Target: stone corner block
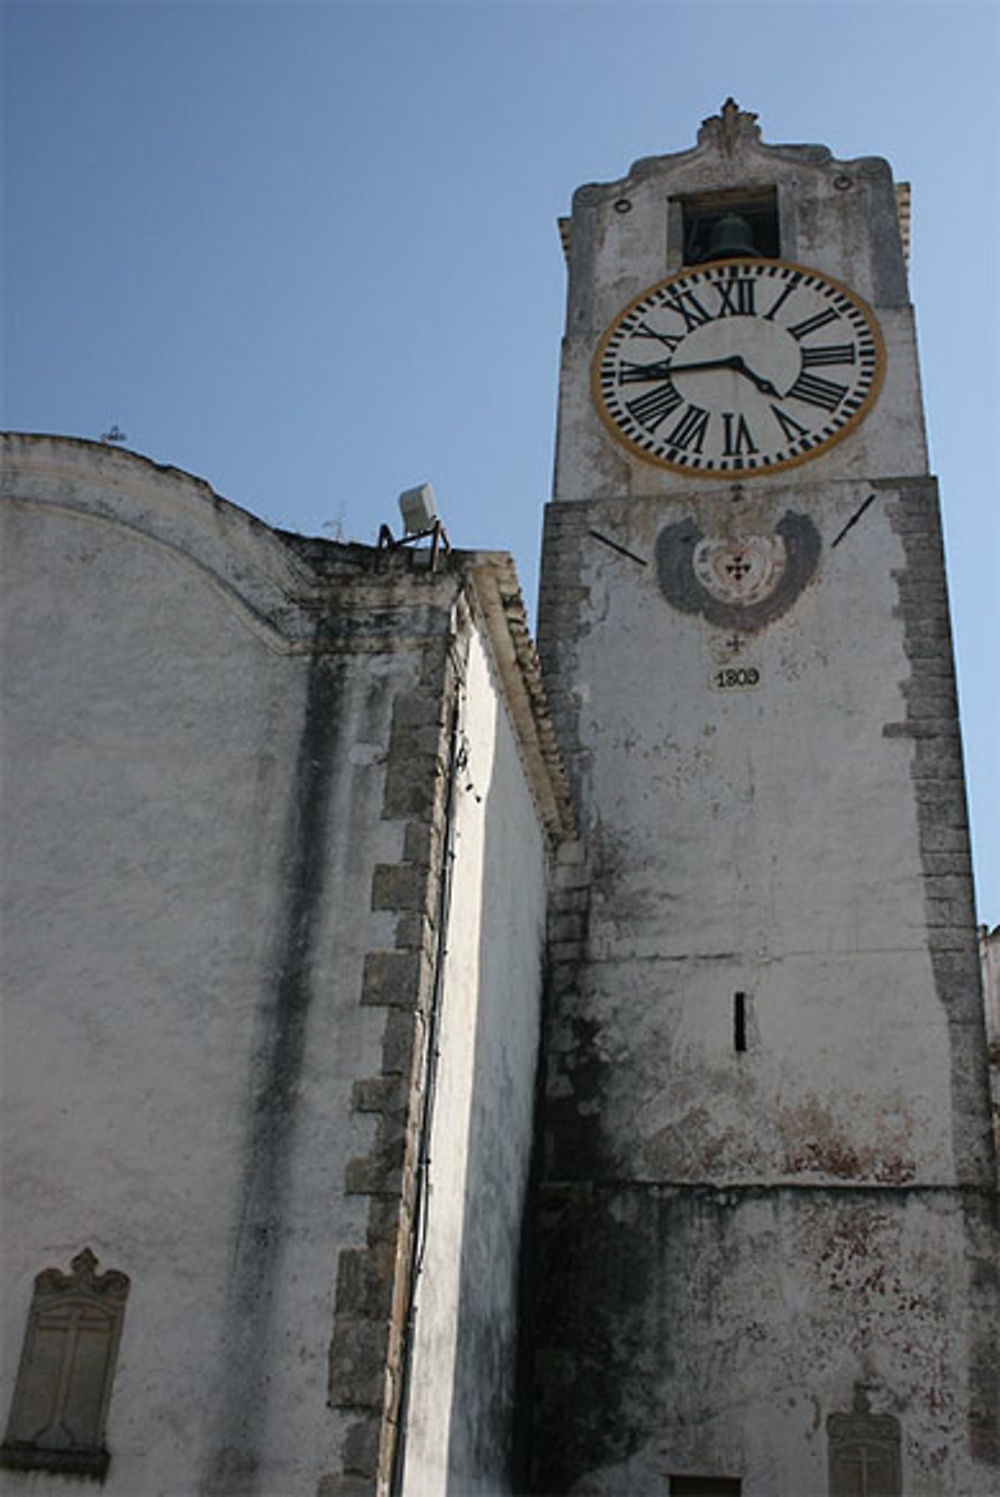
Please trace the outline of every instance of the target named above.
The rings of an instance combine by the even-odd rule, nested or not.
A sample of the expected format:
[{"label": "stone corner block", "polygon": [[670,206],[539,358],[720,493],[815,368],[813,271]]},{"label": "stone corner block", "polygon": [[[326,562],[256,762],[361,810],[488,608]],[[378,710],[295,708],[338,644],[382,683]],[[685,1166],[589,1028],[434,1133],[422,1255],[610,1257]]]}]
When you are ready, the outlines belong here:
[{"label": "stone corner block", "polygon": [[384,1248],[381,1252],[367,1248],[356,1248],[342,1251],[338,1261],[336,1299],[337,1314],[344,1319],[372,1319],[389,1318],[392,1314],[395,1289],[395,1253]]},{"label": "stone corner block", "polygon": [[321,1477],[316,1490],[316,1497],[376,1497],[376,1480],[374,1476],[369,1477],[353,1473],[329,1474]]},{"label": "stone corner block", "polygon": [[406,1158],[406,1139],[403,1134],[377,1147],[370,1155],[354,1157],[347,1162],[345,1187],[348,1195],[400,1195],[403,1190],[403,1169]]},{"label": "stone corner block", "polygon": [[424,869],[410,864],[378,864],[374,871],[372,885],[372,910],[400,911],[409,910],[430,913],[430,882]]},{"label": "stone corner block", "polygon": [[587,850],[585,844],[579,839],[571,838],[560,842],[556,850],[556,860],[559,865],[580,867],[585,865],[587,861]]},{"label": "stone corner block", "polygon": [[382,1431],[382,1419],[374,1414],[357,1420],[350,1425],[345,1435],[343,1459],[344,1471],[356,1479],[361,1477],[374,1478],[378,1473]]},{"label": "stone corner block", "polygon": [[382,1070],[384,1075],[400,1075],[408,1078],[413,1076],[415,1062],[422,1056],[424,1028],[422,1016],[418,1010],[389,1009],[386,1020],[382,1046]]},{"label": "stone corner block", "polygon": [[385,1320],[336,1316],[329,1356],[328,1401],[332,1407],[365,1410],[370,1414],[379,1412],[382,1408],[390,1345],[390,1324]]},{"label": "stone corner block", "polygon": [[420,1005],[426,984],[424,968],[419,950],[371,951],[365,956],[362,989],[362,1004],[403,1008],[415,1008]]}]

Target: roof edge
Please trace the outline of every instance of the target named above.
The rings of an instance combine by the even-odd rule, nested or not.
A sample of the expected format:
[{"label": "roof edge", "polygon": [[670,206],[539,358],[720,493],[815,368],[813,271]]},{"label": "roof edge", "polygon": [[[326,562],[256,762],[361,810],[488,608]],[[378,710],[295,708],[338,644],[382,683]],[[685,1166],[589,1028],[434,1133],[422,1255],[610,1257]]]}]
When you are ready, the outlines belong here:
[{"label": "roof edge", "polygon": [[558,744],[544,685],[540,661],[530,634],[524,601],[511,555],[505,552],[460,552],[460,563],[471,584],[478,613],[484,623],[522,751],[532,791],[552,844],[577,835],[568,778]]}]

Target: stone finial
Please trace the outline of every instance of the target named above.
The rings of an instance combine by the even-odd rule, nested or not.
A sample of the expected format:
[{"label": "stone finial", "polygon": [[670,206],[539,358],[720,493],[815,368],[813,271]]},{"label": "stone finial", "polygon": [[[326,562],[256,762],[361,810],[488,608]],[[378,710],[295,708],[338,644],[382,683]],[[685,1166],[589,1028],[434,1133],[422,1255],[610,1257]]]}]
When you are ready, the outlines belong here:
[{"label": "stone finial", "polygon": [[759,143],[761,136],[760,128],[756,123],[758,116],[752,112],[741,110],[731,95],[725,100],[718,115],[709,117],[702,121],[698,136],[698,145],[716,145],[728,155],[733,155],[740,138]]},{"label": "stone finial", "polygon": [[128,1295],[130,1282],[125,1274],[112,1270],[102,1273],[96,1272],[98,1260],[90,1248],[86,1246],[71,1262],[72,1273],[68,1275],[55,1268],[46,1269],[36,1276],[35,1285],[36,1294],[43,1296],[58,1296],[79,1295],[123,1304]]}]

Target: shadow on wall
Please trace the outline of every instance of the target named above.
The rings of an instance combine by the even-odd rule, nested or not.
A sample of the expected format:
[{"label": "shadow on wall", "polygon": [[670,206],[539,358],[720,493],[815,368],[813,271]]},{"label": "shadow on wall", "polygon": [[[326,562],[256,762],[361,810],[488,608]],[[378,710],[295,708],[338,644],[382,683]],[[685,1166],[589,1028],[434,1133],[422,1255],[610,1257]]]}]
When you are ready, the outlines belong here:
[{"label": "shadow on wall", "polygon": [[510,736],[498,732],[491,777],[483,796],[482,898],[478,956],[478,987],[462,1225],[457,1331],[448,1456],[448,1492],[467,1497],[510,1489],[517,1348],[518,1276],[522,1223],[532,1147],[539,1036],[545,908],[544,850],[536,852],[537,883],[529,876],[524,823],[510,813],[518,783],[524,777]]}]

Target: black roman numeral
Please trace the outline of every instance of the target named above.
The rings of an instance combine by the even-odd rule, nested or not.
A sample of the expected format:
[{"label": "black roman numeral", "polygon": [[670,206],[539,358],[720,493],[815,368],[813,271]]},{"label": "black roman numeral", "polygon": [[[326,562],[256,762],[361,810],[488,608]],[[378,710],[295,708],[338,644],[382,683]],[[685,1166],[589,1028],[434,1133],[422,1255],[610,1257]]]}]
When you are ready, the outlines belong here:
[{"label": "black roman numeral", "polygon": [[794,442],[800,438],[810,435],[809,429],[802,425],[776,405],[772,404],[770,408],[781,427],[787,441]]},{"label": "black roman numeral", "polygon": [[641,321],[636,328],[630,330],[630,335],[639,338],[653,339],[663,344],[672,353],[682,341],[682,335],[674,335],[658,331],[645,321]]},{"label": "black roman numeral", "polygon": [[640,364],[623,360],[619,366],[618,381],[620,385],[639,382],[649,382],[653,380],[669,380],[671,367],[670,361],[665,359],[646,364]]},{"label": "black roman numeral", "polygon": [[834,321],[839,320],[840,315],[834,308],[827,308],[822,311],[794,326],[790,326],[787,330],[796,340],[800,341],[809,334]]},{"label": "black roman numeral", "polygon": [[719,280],[713,283],[720,299],[718,317],[741,315],[755,316],[755,296],[756,282],[754,278],[737,276],[724,280]]},{"label": "black roman numeral", "polygon": [[853,364],[856,362],[856,346],[851,343],[841,345],[825,345],[817,347],[807,347],[802,349],[802,368],[826,365]]},{"label": "black roman numeral", "polygon": [[730,412],[722,412],[722,419],[724,426],[724,452],[726,456],[737,456],[747,453],[757,453],[758,449],[754,442],[751,432],[743,415]]},{"label": "black roman numeral", "polygon": [[636,421],[651,432],[655,432],[658,425],[674,410],[682,403],[682,397],[677,393],[669,378],[654,389],[627,403],[626,407]]},{"label": "black roman numeral", "polygon": [[765,320],[774,320],[776,313],[796,288],[802,278],[800,273],[795,272],[792,276],[768,311],[764,316]]},{"label": "black roman numeral", "polygon": [[690,291],[684,291],[678,296],[664,298],[663,305],[681,316],[685,322],[685,333],[712,320],[711,315],[698,300],[694,293]]},{"label": "black roman numeral", "polygon": [[710,419],[708,412],[691,404],[681,417],[673,431],[665,438],[666,444],[686,450],[692,449],[696,453],[701,453],[704,438]]},{"label": "black roman numeral", "polygon": [[786,398],[793,397],[831,412],[835,410],[847,393],[848,387],[813,375],[802,373],[787,393]]}]

